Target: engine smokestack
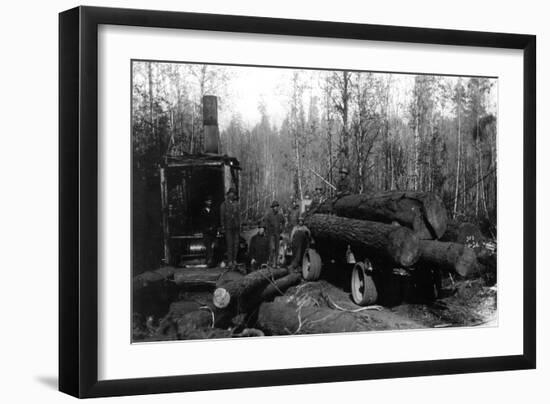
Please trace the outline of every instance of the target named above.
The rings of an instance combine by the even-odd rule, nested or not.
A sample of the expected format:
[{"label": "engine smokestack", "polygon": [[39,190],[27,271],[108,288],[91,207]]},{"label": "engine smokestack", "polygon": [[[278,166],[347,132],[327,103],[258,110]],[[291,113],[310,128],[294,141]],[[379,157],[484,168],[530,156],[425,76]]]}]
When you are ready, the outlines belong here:
[{"label": "engine smokestack", "polygon": [[202,100],[203,106],[203,125],[204,131],[203,152],[206,153],[219,154],[219,148],[220,140],[218,124],[217,103],[217,96],[205,95]]}]

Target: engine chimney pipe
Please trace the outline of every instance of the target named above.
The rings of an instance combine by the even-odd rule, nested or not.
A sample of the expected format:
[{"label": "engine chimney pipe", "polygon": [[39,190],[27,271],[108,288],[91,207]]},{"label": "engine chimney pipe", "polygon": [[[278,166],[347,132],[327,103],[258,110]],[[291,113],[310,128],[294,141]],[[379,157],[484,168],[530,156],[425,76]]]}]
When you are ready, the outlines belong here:
[{"label": "engine chimney pipe", "polygon": [[219,154],[219,146],[220,140],[218,124],[217,97],[210,95],[205,95],[202,100],[203,106],[203,125],[204,131],[203,152],[206,153]]}]

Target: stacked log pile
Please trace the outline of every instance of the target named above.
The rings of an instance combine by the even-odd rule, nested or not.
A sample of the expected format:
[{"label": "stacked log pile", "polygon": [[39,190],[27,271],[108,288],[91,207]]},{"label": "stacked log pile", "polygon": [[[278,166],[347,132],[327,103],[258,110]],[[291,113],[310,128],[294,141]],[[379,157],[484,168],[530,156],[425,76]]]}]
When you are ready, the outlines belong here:
[{"label": "stacked log pile", "polygon": [[439,239],[446,231],[448,218],[446,209],[440,198],[433,193],[405,191],[387,191],[376,193],[347,195],[335,200],[327,200],[317,209],[316,213],[334,214],[338,216],[384,223],[391,223],[396,222],[413,230],[418,239]]},{"label": "stacked log pile", "polygon": [[339,198],[325,201],[306,218],[306,223],[315,238],[324,245],[348,245],[355,251],[363,251],[368,258],[376,257],[394,267],[408,268],[416,266],[429,266],[450,270],[462,276],[468,276],[478,273],[483,266],[480,261],[488,261],[486,252],[481,253],[472,244],[472,240],[479,241],[482,236],[477,226],[470,224],[457,225],[449,222],[446,209],[440,198],[434,193],[406,191],[388,191],[375,193],[346,195]]},{"label": "stacked log pile", "polygon": [[394,265],[408,267],[416,263],[420,255],[419,240],[411,230],[405,227],[364,220],[353,219],[318,213],[310,216],[306,219],[306,224],[316,239],[321,239],[348,244],[351,248],[362,249],[372,254],[378,255],[388,260]]},{"label": "stacked log pile", "polygon": [[462,223],[450,222],[445,233],[441,239],[443,241],[448,241],[463,244],[470,248],[474,252],[477,259],[477,268],[479,273],[486,277],[490,284],[496,282],[496,266],[497,264],[496,243],[484,236],[478,226],[472,223]]}]

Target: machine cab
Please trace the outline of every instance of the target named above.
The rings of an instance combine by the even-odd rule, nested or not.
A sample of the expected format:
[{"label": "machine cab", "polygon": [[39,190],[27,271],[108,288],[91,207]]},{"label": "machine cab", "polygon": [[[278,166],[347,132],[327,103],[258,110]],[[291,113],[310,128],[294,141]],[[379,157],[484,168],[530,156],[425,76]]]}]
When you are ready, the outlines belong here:
[{"label": "machine cab", "polygon": [[202,266],[206,264],[206,247],[205,238],[200,225],[200,214],[207,197],[212,197],[212,208],[216,219],[216,223],[220,224],[220,206],[228,189],[233,186],[239,194],[239,176],[240,166],[236,158],[221,155],[207,154],[187,155],[167,158],[165,166],[160,168],[160,178],[162,217],[163,249],[163,261],[167,264],[175,266]]}]

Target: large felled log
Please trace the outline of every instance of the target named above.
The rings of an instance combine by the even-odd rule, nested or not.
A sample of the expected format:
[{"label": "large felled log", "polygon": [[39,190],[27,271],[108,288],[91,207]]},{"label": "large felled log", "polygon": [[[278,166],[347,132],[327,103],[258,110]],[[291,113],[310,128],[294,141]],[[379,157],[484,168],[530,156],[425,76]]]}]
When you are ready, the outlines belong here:
[{"label": "large felled log", "polygon": [[258,327],[269,335],[317,334],[347,332],[370,331],[387,329],[389,321],[393,320],[394,326],[403,329],[409,329],[422,328],[422,325],[411,320],[399,318],[392,313],[387,311],[382,312],[370,311],[368,315],[363,312],[354,312],[311,305],[299,305],[294,301],[289,301],[291,298],[285,296],[277,298],[272,302],[262,303],[259,310],[257,321]]},{"label": "large felled log", "polygon": [[171,277],[175,269],[172,267],[163,267],[153,271],[148,271],[134,277],[132,281],[132,297],[133,305],[132,309],[134,313],[138,313],[145,318],[151,316],[158,318],[166,313],[171,303],[176,299],[180,289],[171,281]]},{"label": "large felled log", "polygon": [[133,277],[132,283],[134,293],[139,290],[147,287],[158,282],[162,282],[170,278],[174,273],[176,269],[174,267],[170,267],[161,267],[155,270],[151,271],[147,271]]},{"label": "large felled log", "polygon": [[336,243],[344,243],[359,250],[363,249],[374,255],[380,256],[399,266],[406,267],[412,266],[420,257],[419,240],[411,230],[405,227],[349,218],[323,214],[314,214],[306,217],[306,224],[312,232],[313,238]]},{"label": "large felled log", "polygon": [[214,308],[215,315],[216,319],[215,324],[221,327],[227,326],[228,324],[239,325],[246,324],[250,317],[256,313],[259,306],[265,301],[270,301],[279,296],[282,296],[288,288],[297,284],[301,281],[302,277],[300,273],[293,273],[271,281],[266,286],[255,289],[246,295],[241,297],[237,305],[233,305],[229,304],[227,308]]},{"label": "large felled log", "polygon": [[471,248],[459,243],[458,243],[422,240],[420,242],[421,257],[419,261],[426,263],[438,266],[438,267],[454,271],[462,276],[467,276],[475,273],[478,269],[477,257],[475,251]]},{"label": "large felled log", "polygon": [[302,277],[301,273],[292,273],[280,278],[269,284],[263,289],[259,295],[259,302],[272,300],[274,297],[282,295],[287,290],[292,286],[297,285],[301,281]]},{"label": "large felled log", "polygon": [[173,276],[175,283],[182,288],[201,287],[214,290],[218,283],[222,280],[226,281],[240,279],[244,276],[239,273],[234,271],[225,271],[221,268],[182,268],[180,269],[176,269]]},{"label": "large felled log", "polygon": [[247,275],[241,279],[227,282],[223,282],[215,289],[213,297],[213,303],[218,309],[237,308],[241,305],[245,305],[246,301],[254,292],[270,283],[270,281],[280,278],[288,274],[287,268],[263,268]]},{"label": "large felled log", "polygon": [[388,191],[379,193],[361,194],[355,194],[344,196],[336,200],[327,200],[317,209],[316,213],[332,213],[344,217],[389,223],[396,222],[404,226],[411,228],[420,239],[439,239],[445,232],[448,218],[446,209],[440,198],[433,193],[405,191]]},{"label": "large felled log", "polygon": [[299,307],[292,303],[287,303],[280,299],[276,299],[270,303],[263,303],[260,307],[258,315],[258,326],[265,332],[271,335],[310,334],[315,334],[339,332],[345,332],[364,331],[369,329],[368,325],[358,321],[358,317],[352,313],[338,311],[327,308],[313,307]]}]

